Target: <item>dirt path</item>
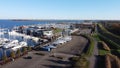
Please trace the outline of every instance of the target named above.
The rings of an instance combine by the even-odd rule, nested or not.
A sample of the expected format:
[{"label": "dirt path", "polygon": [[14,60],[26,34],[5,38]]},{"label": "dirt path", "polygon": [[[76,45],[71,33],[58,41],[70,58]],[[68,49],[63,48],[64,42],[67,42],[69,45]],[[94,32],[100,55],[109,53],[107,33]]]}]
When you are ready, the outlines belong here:
[{"label": "dirt path", "polygon": [[95,43],[93,53],[93,55],[88,58],[90,59],[88,59],[90,63],[89,68],[96,68],[97,59],[98,53],[98,47],[97,42],[94,38]]}]

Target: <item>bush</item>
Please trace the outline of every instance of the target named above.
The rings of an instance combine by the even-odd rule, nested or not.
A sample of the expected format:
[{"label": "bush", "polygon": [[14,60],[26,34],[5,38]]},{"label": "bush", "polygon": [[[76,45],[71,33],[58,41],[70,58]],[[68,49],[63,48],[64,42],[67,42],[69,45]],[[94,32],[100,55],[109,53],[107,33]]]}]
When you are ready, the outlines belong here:
[{"label": "bush", "polygon": [[8,59],[6,55],[4,54],[2,57],[2,61],[4,61],[4,62],[8,60],[6,59]]},{"label": "bush", "polygon": [[99,41],[99,43],[98,43],[101,48],[105,50],[110,51],[110,49],[107,44],[103,41]]},{"label": "bush", "polygon": [[12,58],[13,58],[17,57],[15,56],[15,52],[13,50],[10,54],[11,59]]},{"label": "bush", "polygon": [[84,34],[80,35],[88,39],[88,43],[84,50],[86,51],[84,51],[85,55],[89,56],[92,55],[94,48],[95,43],[93,38],[92,37],[88,35],[82,35]]},{"label": "bush", "polygon": [[[119,43],[120,45],[119,39],[120,41],[120,37],[114,34],[113,34],[105,29],[102,25],[98,24],[98,32],[102,35],[114,42],[118,45],[120,46]],[[111,41],[111,43],[112,43],[112,42]]]},{"label": "bush", "polygon": [[19,48],[16,53],[17,57],[20,57],[21,56],[21,52]]},{"label": "bush", "polygon": [[115,50],[111,50],[111,53],[119,57],[120,59],[120,50],[113,49]]},{"label": "bush", "polygon": [[97,33],[96,33],[92,36],[98,41],[100,41],[100,39]]},{"label": "bush", "polygon": [[99,50],[99,55],[105,55],[111,52],[109,51],[103,50]]},{"label": "bush", "polygon": [[120,55],[120,50],[118,50],[117,51]]},{"label": "bush", "polygon": [[94,48],[95,43],[92,37],[88,36],[88,39],[90,42],[86,55],[90,56],[91,55],[92,55]]},{"label": "bush", "polygon": [[28,51],[31,51],[32,49],[29,45],[28,47]]},{"label": "bush", "polygon": [[68,59],[71,61],[76,61],[80,58],[78,57],[72,57]]},{"label": "bush", "polygon": [[27,48],[23,47],[23,53],[27,53]]},{"label": "bush", "polygon": [[109,45],[110,48],[119,49],[120,47],[120,46],[111,40],[110,40],[106,37],[98,33],[99,38]]},{"label": "bush", "polygon": [[77,63],[76,61],[73,67],[76,68],[87,68],[88,66],[88,62],[86,58],[80,57],[82,58],[78,59]]}]

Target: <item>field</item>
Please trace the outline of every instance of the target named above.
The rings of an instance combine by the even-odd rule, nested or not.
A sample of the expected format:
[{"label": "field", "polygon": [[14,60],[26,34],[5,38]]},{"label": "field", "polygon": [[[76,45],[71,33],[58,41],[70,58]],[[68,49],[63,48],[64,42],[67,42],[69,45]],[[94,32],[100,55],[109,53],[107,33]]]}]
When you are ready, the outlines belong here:
[{"label": "field", "polygon": [[98,60],[100,61],[97,63],[101,63],[100,62],[105,64],[100,64],[98,65],[103,67],[101,68],[120,68],[119,66],[120,62],[119,60],[120,56],[119,57],[120,53],[119,51],[120,45],[119,44],[120,42],[118,42],[120,39],[120,37],[117,35],[108,31],[102,24],[98,24],[97,29],[98,31],[96,36],[95,36],[98,40],[99,55],[100,58],[98,58],[102,60]]}]

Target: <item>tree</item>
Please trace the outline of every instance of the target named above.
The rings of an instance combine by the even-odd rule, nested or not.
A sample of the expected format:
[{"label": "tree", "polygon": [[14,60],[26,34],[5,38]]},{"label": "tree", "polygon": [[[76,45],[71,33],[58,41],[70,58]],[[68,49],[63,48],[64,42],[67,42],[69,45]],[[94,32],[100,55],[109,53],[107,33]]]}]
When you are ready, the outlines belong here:
[{"label": "tree", "polygon": [[10,54],[11,59],[12,58],[15,58],[15,52],[13,50]]},{"label": "tree", "polygon": [[28,47],[28,51],[31,51],[32,49],[29,45]]},{"label": "tree", "polygon": [[21,55],[21,52],[19,48],[16,53],[18,57]]},{"label": "tree", "polygon": [[27,52],[27,48],[24,47],[23,49],[23,53],[26,53]]},{"label": "tree", "polygon": [[8,58],[7,57],[5,54],[3,54],[2,59],[4,62],[7,61]]}]

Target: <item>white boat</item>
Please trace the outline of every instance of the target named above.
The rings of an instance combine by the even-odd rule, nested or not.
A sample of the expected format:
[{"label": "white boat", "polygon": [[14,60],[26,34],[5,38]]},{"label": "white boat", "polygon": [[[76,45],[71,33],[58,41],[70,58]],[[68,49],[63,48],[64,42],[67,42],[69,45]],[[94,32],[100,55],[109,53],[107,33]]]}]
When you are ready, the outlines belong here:
[{"label": "white boat", "polygon": [[60,44],[63,44],[73,39],[72,38],[71,36],[67,36],[65,37],[60,37],[54,42],[52,43],[58,45]]},{"label": "white boat", "polygon": [[[5,41],[9,41],[9,42],[3,44],[2,47],[5,49],[10,49],[14,50],[14,51],[23,47],[26,47],[27,45],[28,44],[24,41],[20,42],[17,40],[10,40],[11,39],[11,36],[9,35],[14,35],[14,36],[18,35],[21,36],[23,34],[20,34],[14,31],[9,32],[9,31],[8,29],[9,39],[9,40],[5,39],[3,40]],[[14,39],[16,39],[15,37]]]},{"label": "white boat", "polygon": [[6,49],[14,47],[18,45],[18,40],[13,40],[8,43],[5,43],[2,47]]},{"label": "white boat", "polygon": [[52,43],[55,44],[59,45],[60,44],[64,44],[66,42],[63,40],[58,40]]},{"label": "white boat", "polygon": [[21,48],[23,47],[27,47],[27,43],[23,41],[21,43],[20,41],[18,45],[13,47],[12,49],[11,47],[11,50],[16,51]]},{"label": "white boat", "polygon": [[19,45],[17,46],[16,46],[12,48],[11,49],[11,50],[16,51],[21,48],[23,47]]},{"label": "white boat", "polygon": [[6,38],[0,38],[0,44],[5,42],[10,41]]},{"label": "white boat", "polygon": [[18,40],[14,40],[9,43],[13,44],[18,44],[19,41]]},{"label": "white boat", "polygon": [[48,45],[47,47],[55,49],[53,48],[57,48],[57,47],[52,45]]},{"label": "white boat", "polygon": [[19,45],[23,47],[27,47],[27,43],[23,41],[24,42],[20,42]]},{"label": "white boat", "polygon": [[[0,27],[0,47],[1,47],[5,44],[9,42],[10,40],[6,38],[4,38],[4,30],[7,30],[5,29],[1,29]],[[1,35],[1,33],[2,33],[2,34]]]},{"label": "white boat", "polygon": [[71,36],[66,36],[64,39],[65,41],[69,41],[72,40]]}]

